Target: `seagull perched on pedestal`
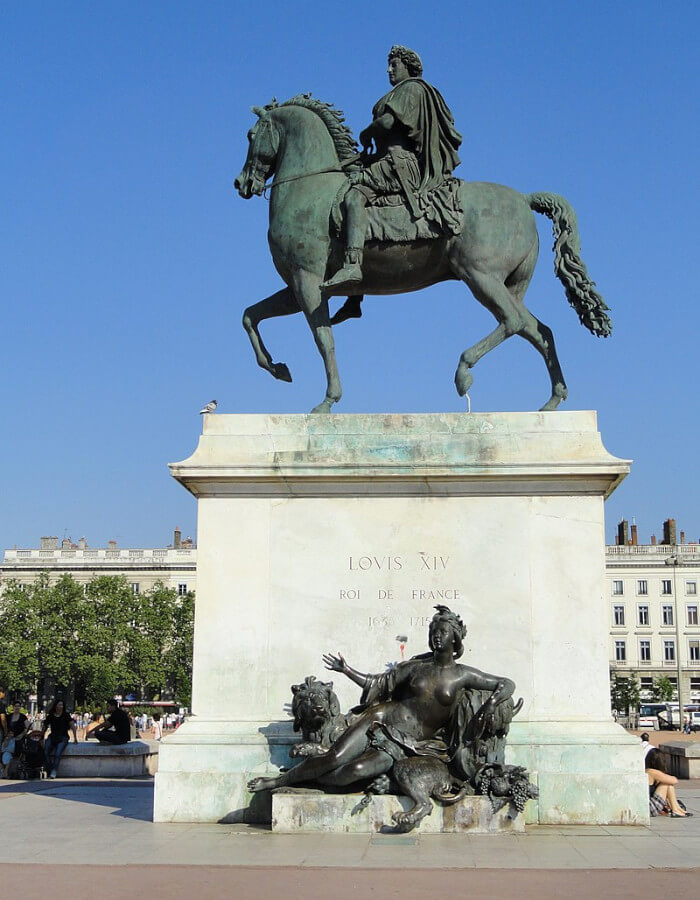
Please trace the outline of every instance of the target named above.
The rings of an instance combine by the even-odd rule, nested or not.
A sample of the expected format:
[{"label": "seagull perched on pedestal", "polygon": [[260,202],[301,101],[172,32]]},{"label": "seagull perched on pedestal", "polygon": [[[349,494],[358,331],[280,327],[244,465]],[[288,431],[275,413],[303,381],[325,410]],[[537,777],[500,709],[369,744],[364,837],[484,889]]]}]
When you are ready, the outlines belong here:
[{"label": "seagull perched on pedestal", "polygon": [[212,413],[216,410],[217,406],[217,400],[213,400],[208,403],[200,410],[200,414],[207,414]]}]

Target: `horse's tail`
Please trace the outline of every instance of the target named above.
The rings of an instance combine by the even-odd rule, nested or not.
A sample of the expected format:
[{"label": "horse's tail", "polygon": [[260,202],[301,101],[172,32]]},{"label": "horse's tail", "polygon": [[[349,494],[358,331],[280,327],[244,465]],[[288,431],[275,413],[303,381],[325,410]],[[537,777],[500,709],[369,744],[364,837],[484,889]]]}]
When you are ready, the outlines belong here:
[{"label": "horse's tail", "polygon": [[595,283],[590,279],[585,265],[580,256],[580,239],[575,212],[567,200],[559,195],[548,192],[537,192],[527,196],[530,207],[534,211],[545,215],[552,221],[554,234],[555,274],[564,285],[568,301],[577,313],[582,324],[595,335],[605,337],[609,336],[612,330],[612,322],[607,313],[609,309],[602,297],[595,289]]}]

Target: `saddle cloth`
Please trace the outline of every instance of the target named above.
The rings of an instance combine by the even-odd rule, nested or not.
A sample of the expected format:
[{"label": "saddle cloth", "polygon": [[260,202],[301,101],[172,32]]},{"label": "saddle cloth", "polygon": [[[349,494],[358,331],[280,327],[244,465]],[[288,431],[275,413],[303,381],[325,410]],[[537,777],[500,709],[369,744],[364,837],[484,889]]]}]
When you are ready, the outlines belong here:
[{"label": "saddle cloth", "polygon": [[[461,204],[461,187],[463,183],[460,179],[450,178],[429,194],[418,197],[419,206],[423,214],[420,218],[414,219],[402,195],[396,194],[382,196],[378,202],[367,206],[368,224],[365,241],[392,242],[404,242],[458,235],[462,231],[464,214]],[[351,185],[350,181],[346,181],[336,196],[331,212],[331,232],[337,237],[341,236],[343,225],[342,203]]]}]

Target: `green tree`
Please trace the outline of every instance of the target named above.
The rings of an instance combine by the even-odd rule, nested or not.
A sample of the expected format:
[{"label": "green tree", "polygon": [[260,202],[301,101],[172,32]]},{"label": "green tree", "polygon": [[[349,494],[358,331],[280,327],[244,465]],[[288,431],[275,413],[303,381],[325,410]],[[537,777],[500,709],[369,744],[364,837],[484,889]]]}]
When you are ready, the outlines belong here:
[{"label": "green tree", "polygon": [[193,614],[194,600],[192,593],[182,597],[161,584],[142,594],[134,594],[123,576],[99,576],[83,587],[66,574],[51,586],[47,574],[42,574],[32,585],[23,586],[9,582],[0,600],[0,682],[12,690],[32,693],[45,678],[60,686],[74,688],[78,703],[100,703],[116,693],[136,692],[146,699],[171,693],[182,705],[188,705],[191,691]]},{"label": "green tree", "polygon": [[667,702],[672,700],[675,692],[675,689],[673,684],[667,676],[661,676],[654,680],[652,686],[652,697],[655,702]]},{"label": "green tree", "polygon": [[623,676],[613,673],[611,680],[611,699],[612,707],[628,716],[631,710],[638,710],[640,699],[640,685],[638,680],[633,676]]}]

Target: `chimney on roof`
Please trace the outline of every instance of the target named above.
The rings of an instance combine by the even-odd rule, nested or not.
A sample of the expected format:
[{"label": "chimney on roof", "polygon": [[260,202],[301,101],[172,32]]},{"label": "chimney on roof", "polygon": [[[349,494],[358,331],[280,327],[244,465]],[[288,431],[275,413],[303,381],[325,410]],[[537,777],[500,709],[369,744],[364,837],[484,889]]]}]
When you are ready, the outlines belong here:
[{"label": "chimney on roof", "polygon": [[182,537],[181,530],[176,526],[174,531],[174,535],[173,544],[174,549],[181,549],[181,543]]},{"label": "chimney on roof", "polygon": [[655,546],[657,544],[657,540],[656,536],[652,534],[651,537],[651,545]]},{"label": "chimney on roof", "polygon": [[117,546],[117,541],[115,540],[109,540],[107,545],[109,549],[115,549]]},{"label": "chimney on roof", "polygon": [[624,546],[628,545],[629,539],[629,529],[628,520],[622,519],[618,524],[617,530],[618,536],[618,544]]},{"label": "chimney on roof", "polygon": [[638,528],[636,524],[631,524],[631,542],[632,546],[638,546]]},{"label": "chimney on roof", "polygon": [[663,539],[662,543],[665,545],[676,545],[677,541],[676,522],[673,518],[666,519],[663,524]]},{"label": "chimney on roof", "polygon": [[680,533],[680,542],[681,544],[685,544],[686,541],[685,536],[685,532],[682,530]]},{"label": "chimney on roof", "polygon": [[58,549],[58,536],[44,536],[40,538],[40,549],[45,550],[53,550]]},{"label": "chimney on roof", "polygon": [[86,539],[83,537],[81,537],[78,542],[78,548],[82,550],[83,550],[87,549],[88,545]]},{"label": "chimney on roof", "polygon": [[72,545],[71,539],[69,538],[64,538],[61,542],[61,548],[64,549],[71,549]]}]

